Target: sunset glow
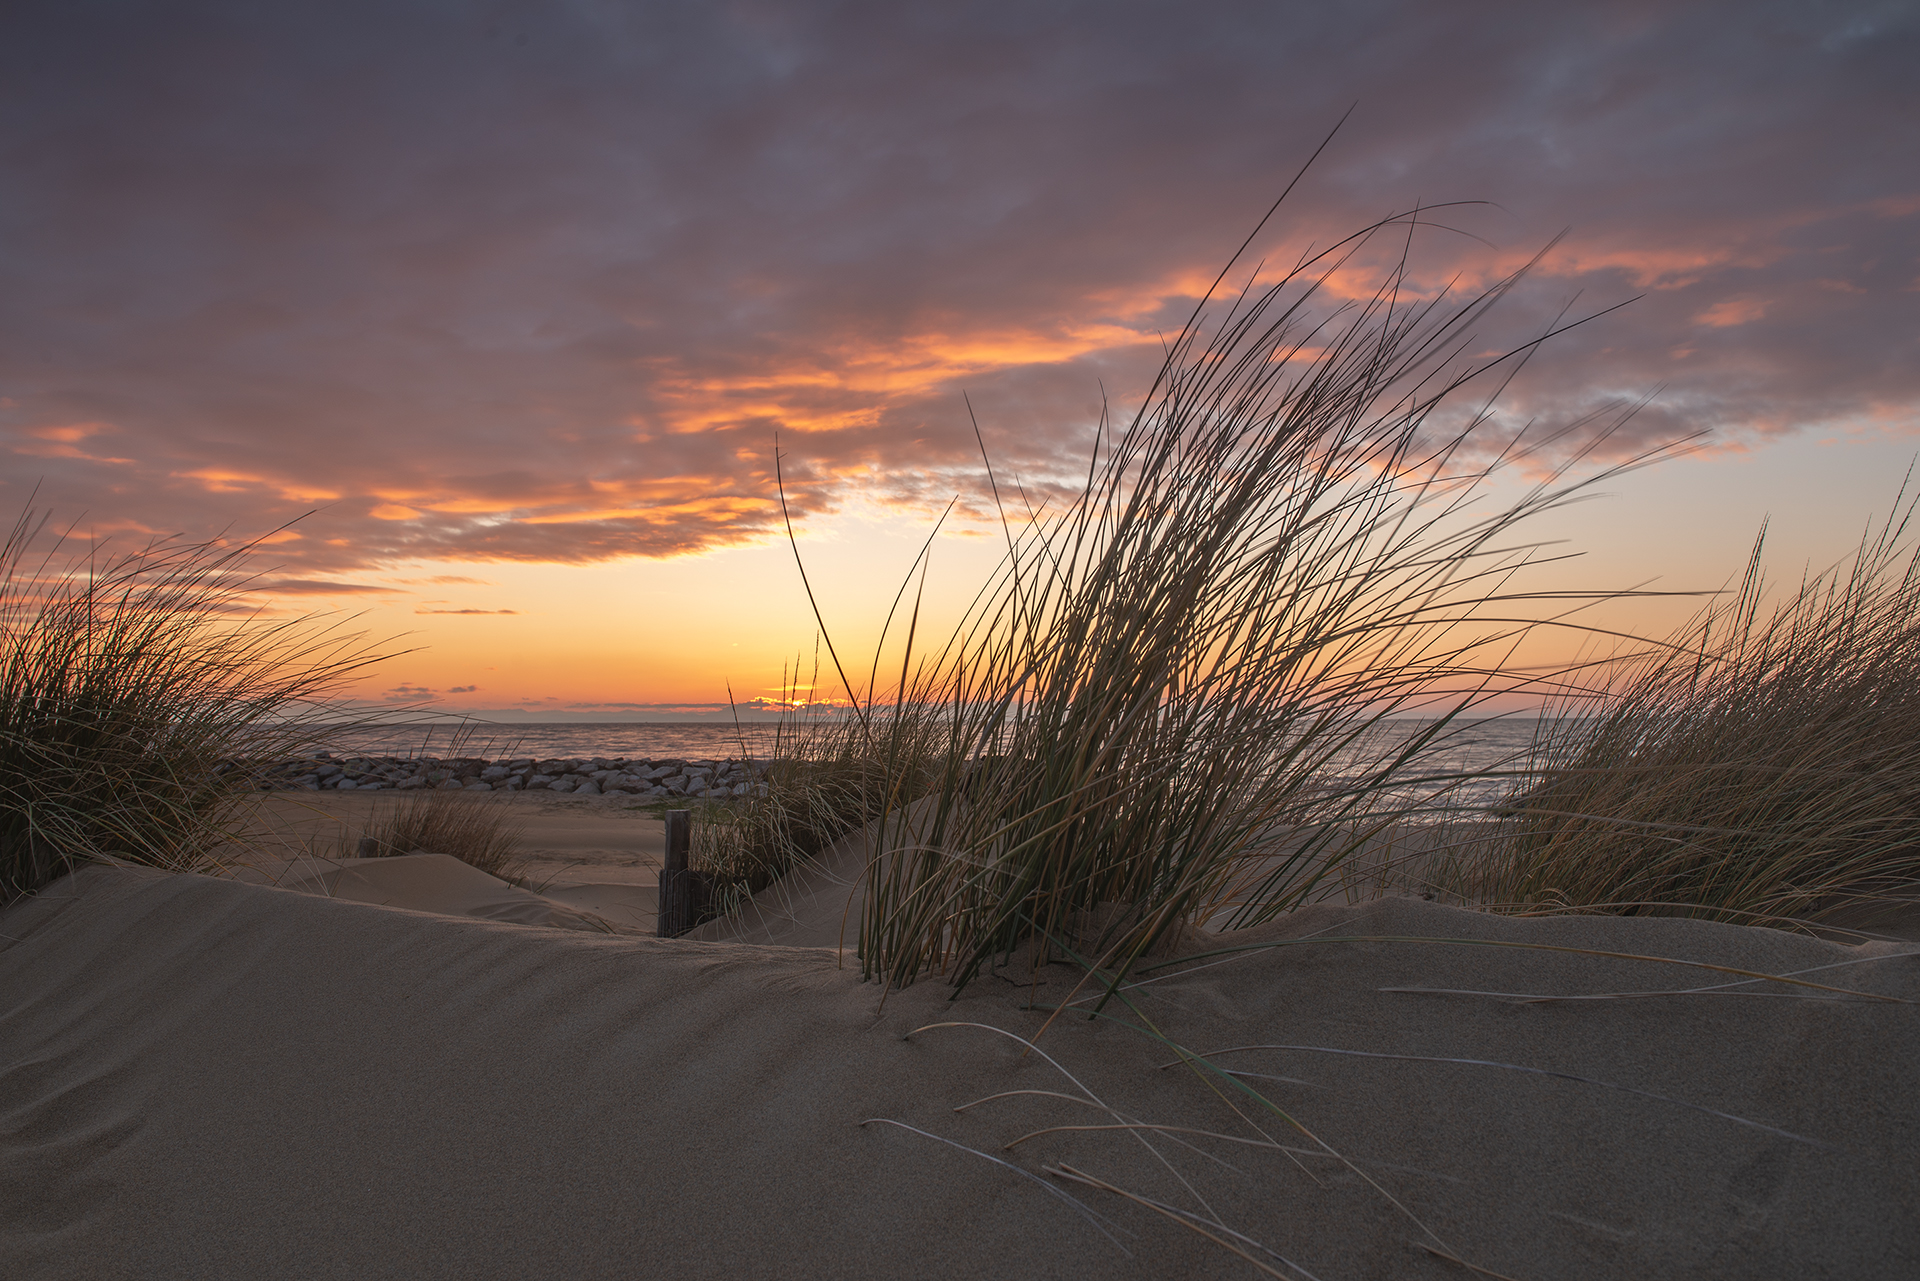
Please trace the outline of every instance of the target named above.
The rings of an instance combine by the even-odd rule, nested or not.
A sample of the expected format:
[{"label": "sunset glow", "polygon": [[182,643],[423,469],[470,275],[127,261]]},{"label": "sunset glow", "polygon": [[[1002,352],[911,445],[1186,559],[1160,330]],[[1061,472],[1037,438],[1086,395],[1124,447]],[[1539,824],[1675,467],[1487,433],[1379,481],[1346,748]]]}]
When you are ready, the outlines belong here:
[{"label": "sunset glow", "polygon": [[[1172,30],[1143,9],[1058,25],[825,12],[809,23],[673,5],[490,18],[405,4],[336,11],[212,6],[193,24],[131,8],[109,29],[51,7],[0,56],[8,288],[0,297],[0,492],[81,539],[262,538],[257,603],[275,615],[323,607],[406,650],[355,688],[361,700],[487,714],[667,715],[777,698],[812,667],[817,625],[786,537],[776,470],[821,609],[842,651],[869,657],[888,603],[937,517],[930,616],[949,626],[996,561],[1001,536],[981,446],[1006,492],[1057,499],[1082,477],[1100,424],[1136,410],[1165,348],[1248,232],[1353,101],[1355,113],[1221,288],[1269,280],[1391,212],[1423,209],[1418,220],[1321,267],[1326,310],[1368,298],[1404,253],[1403,299],[1477,291],[1543,256],[1473,337],[1484,355],[1624,304],[1548,343],[1504,392],[1485,435],[1535,439],[1648,402],[1575,465],[1590,470],[1690,437],[1693,455],[1608,482],[1604,498],[1542,520],[1538,537],[1585,555],[1542,572],[1541,590],[1721,587],[1768,516],[1777,573],[1832,562],[1891,504],[1919,440],[1920,191],[1908,102],[1910,23],[1873,10],[1653,11],[1604,3],[1481,25],[1416,5],[1303,21],[1267,6],[1233,6]],[[1700,603],[1664,596],[1598,610],[1610,630],[1658,631]],[[1509,498],[1571,456],[1565,448],[1523,458],[1494,489]],[[1515,662],[1563,662],[1587,643],[1565,628],[1531,640]]]}]

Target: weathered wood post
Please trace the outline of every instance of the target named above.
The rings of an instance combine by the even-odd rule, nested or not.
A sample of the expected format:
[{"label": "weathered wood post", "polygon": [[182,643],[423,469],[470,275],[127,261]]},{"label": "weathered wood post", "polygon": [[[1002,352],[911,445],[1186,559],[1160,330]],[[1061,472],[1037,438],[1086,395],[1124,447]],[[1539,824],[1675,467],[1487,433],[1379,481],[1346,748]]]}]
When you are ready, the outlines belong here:
[{"label": "weathered wood post", "polygon": [[665,811],[665,855],[659,879],[657,907],[657,936],[676,937],[690,929],[694,923],[693,879],[688,869],[688,858],[690,839],[690,810],[680,809]]}]

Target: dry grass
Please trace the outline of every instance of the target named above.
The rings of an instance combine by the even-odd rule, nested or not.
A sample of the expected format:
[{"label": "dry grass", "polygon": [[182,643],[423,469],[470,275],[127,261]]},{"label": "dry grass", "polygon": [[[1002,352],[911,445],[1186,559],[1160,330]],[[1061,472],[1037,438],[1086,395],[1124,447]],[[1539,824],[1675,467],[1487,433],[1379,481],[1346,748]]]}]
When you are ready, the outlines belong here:
[{"label": "dry grass", "polygon": [[[799,865],[819,855],[837,839],[930,790],[938,779],[940,740],[931,725],[921,725],[919,733],[895,732],[886,743],[890,754],[870,753],[871,738],[860,723],[834,715],[794,713],[775,726],[774,739],[759,785],[740,801],[707,808],[693,828],[690,866],[710,879],[709,916],[725,915]],[[787,691],[789,706],[801,702],[798,687]]]},{"label": "dry grass", "polygon": [[[944,646],[915,650],[919,601],[911,605],[898,684],[885,694],[847,682],[856,755],[879,775],[864,791],[892,815],[921,793],[934,797],[872,851],[859,945],[865,974],[898,985],[934,970],[961,984],[1025,942],[1063,939],[1098,921],[1088,956],[1121,976],[1138,957],[1212,917],[1252,924],[1304,902],[1347,856],[1416,805],[1444,807],[1450,780],[1425,773],[1454,720],[1512,681],[1499,668],[1504,649],[1534,625],[1538,599],[1507,586],[1534,553],[1507,541],[1513,526],[1573,492],[1541,485],[1490,515],[1471,509],[1494,463],[1463,461],[1485,413],[1442,413],[1465,387],[1506,377],[1511,360],[1466,360],[1477,324],[1512,281],[1467,300],[1407,297],[1403,256],[1370,297],[1342,304],[1323,297],[1325,281],[1379,236],[1404,233],[1418,215],[1374,226],[1180,333],[1141,412],[1096,448],[1083,490],[1051,514],[1003,491],[1007,558]],[[1418,712],[1431,718],[1411,740],[1386,730],[1387,719]]]},{"label": "dry grass", "polygon": [[327,695],[341,680],[377,658],[358,643],[308,619],[274,620],[250,614],[245,606],[247,545],[165,542],[113,556],[45,537],[44,520],[28,514],[16,522],[0,548],[0,902],[32,892],[87,859],[102,855],[166,869],[191,869],[233,835],[228,826],[236,802],[254,787],[251,765],[312,743],[320,732]]},{"label": "dry grass", "polygon": [[1758,542],[1741,586],[1713,604],[1667,644],[1619,663],[1607,684],[1544,725],[1530,768],[1538,781],[1514,802],[1498,840],[1451,870],[1451,889],[1509,910],[1575,909],[1682,915],[1783,926],[1903,904],[1920,878],[1920,561],[1905,538],[1911,502],[1842,564],[1804,582],[1783,601],[1769,607]]},{"label": "dry grass", "polygon": [[[383,857],[425,852],[450,855],[502,880],[517,880],[517,845],[523,829],[509,806],[476,801],[462,793],[426,789],[395,805],[384,807],[363,837],[341,846],[340,855]],[[363,847],[366,840],[373,842],[371,850]]]}]

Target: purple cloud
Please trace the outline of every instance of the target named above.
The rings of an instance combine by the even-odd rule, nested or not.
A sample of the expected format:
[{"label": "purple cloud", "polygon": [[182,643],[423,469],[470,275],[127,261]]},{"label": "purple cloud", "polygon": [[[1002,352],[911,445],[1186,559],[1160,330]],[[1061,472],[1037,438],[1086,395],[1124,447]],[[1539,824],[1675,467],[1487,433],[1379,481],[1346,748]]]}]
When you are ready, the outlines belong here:
[{"label": "purple cloud", "polygon": [[1412,203],[1487,199],[1446,219],[1495,245],[1436,231],[1415,243],[1420,282],[1490,280],[1569,228],[1485,341],[1523,340],[1562,310],[1638,302],[1550,346],[1513,390],[1507,420],[1555,423],[1660,389],[1614,449],[1702,430],[1727,447],[1826,424],[1914,430],[1920,378],[1912,347],[1920,277],[1914,78],[1920,32],[1910,7],[1873,4],[1195,6],[1112,3],[447,9],[418,3],[117,5],[110,11],[41,0],[9,7],[0,34],[0,499],[39,502],[128,535],[255,533],[298,520],[271,548],[303,585],[416,557],[572,562],[695,551],[775,531],[772,450],[779,433],[790,500],[802,518],[856,498],[923,506],[981,488],[967,393],[1000,465],[1043,486],[1078,469],[1105,391],[1124,412],[1203,284],[1346,105],[1359,109],[1261,250],[1272,262]]}]

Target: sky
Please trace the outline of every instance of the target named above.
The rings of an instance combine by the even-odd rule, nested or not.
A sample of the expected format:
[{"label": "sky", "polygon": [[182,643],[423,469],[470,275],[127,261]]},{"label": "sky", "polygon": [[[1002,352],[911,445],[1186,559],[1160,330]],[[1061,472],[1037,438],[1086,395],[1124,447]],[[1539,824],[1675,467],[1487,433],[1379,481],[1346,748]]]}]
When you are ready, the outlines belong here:
[{"label": "sky", "polygon": [[[1487,342],[1522,341],[1561,314],[1607,313],[1544,347],[1506,396],[1503,422],[1554,425],[1647,399],[1587,466],[1692,437],[1691,455],[1611,480],[1538,531],[1570,552],[1552,586],[1687,591],[1721,587],[1767,519],[1771,562],[1787,578],[1840,557],[1893,502],[1920,440],[1920,16],[1914,3],[973,3],[505,3],[12,0],[0,20],[0,502],[122,549],[159,537],[262,539],[255,599],[269,610],[321,611],[402,651],[352,688],[363,701],[512,717],[662,718],[777,697],[786,671],[811,681],[817,627],[781,519],[774,454],[816,598],[843,649],[861,650],[941,509],[961,500],[933,549],[935,595],[963,599],[996,558],[979,442],[1001,472],[1044,487],[1083,468],[1102,409],[1136,409],[1170,335],[1323,138],[1345,122],[1241,264],[1250,271],[1409,207],[1457,203],[1410,244],[1416,280],[1476,289],[1548,251],[1490,324]],[[1613,621],[1656,633],[1699,604],[1660,597]]]}]

